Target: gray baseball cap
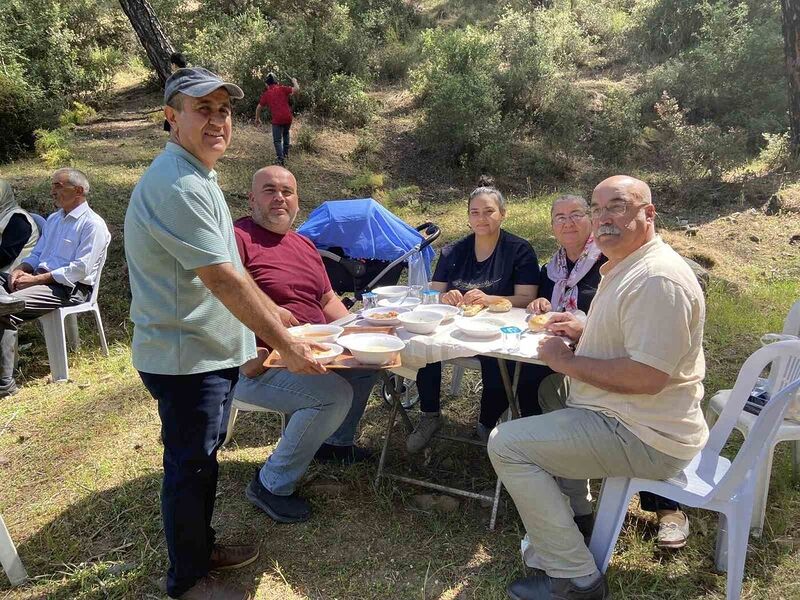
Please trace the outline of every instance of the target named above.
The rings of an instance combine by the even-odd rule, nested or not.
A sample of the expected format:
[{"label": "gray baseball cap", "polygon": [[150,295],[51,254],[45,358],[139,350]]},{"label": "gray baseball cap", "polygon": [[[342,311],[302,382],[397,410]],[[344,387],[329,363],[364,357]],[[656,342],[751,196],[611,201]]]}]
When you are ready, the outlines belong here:
[{"label": "gray baseball cap", "polygon": [[165,105],[177,93],[182,93],[195,98],[205,96],[220,88],[225,88],[231,98],[240,99],[244,97],[244,93],[237,85],[223,81],[220,77],[203,67],[179,68],[168,78],[165,84],[164,97]]}]

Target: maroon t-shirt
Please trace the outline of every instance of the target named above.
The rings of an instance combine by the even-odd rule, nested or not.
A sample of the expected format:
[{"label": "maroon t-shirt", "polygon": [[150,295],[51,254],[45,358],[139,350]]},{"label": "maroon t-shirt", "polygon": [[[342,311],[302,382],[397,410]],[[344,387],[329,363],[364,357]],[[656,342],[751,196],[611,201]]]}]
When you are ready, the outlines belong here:
[{"label": "maroon t-shirt", "polygon": [[268,86],[262,94],[259,100],[259,104],[263,107],[268,105],[271,115],[271,123],[275,125],[291,125],[292,121],[292,113],[288,98],[293,92],[293,88],[289,86],[274,84]]},{"label": "maroon t-shirt", "polygon": [[[273,233],[256,224],[249,216],[235,221],[234,229],[238,250],[243,264],[258,286],[278,305],[290,311],[302,323],[322,324],[326,322],[321,303],[322,297],[333,289],[321,258],[312,242],[291,230],[284,235]],[[266,346],[262,340],[256,340],[259,346]]]}]

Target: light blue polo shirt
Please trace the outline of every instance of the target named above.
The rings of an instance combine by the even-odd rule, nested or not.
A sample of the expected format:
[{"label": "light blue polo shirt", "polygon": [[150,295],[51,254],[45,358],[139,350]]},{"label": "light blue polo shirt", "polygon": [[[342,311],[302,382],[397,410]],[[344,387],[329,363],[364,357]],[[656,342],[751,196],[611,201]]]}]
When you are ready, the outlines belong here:
[{"label": "light blue polo shirt", "polygon": [[130,315],[135,327],[132,348],[134,367],[140,371],[157,374],[178,375],[200,373],[238,366],[256,355],[254,335],[206,288],[194,270],[200,267],[231,262],[237,270],[244,272],[237,249],[230,212],[218,183],[216,172],[208,169],[194,156],[177,144],[168,142],[164,151],[155,159],[134,188],[125,217],[124,238],[132,296]]}]

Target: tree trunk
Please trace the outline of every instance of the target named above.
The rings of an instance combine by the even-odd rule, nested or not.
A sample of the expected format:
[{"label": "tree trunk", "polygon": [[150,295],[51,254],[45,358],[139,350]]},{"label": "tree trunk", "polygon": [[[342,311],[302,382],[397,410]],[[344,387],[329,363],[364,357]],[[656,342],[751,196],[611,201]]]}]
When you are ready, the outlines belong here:
[{"label": "tree trunk", "polygon": [[174,50],[154,12],[148,0],[119,0],[121,7],[129,19],[146,52],[148,57],[158,76],[162,87],[171,73],[171,68],[169,59]]},{"label": "tree trunk", "polygon": [[789,97],[789,108],[791,132],[791,145],[793,154],[797,156],[800,152],[800,0],[781,0],[783,19],[783,29]]}]

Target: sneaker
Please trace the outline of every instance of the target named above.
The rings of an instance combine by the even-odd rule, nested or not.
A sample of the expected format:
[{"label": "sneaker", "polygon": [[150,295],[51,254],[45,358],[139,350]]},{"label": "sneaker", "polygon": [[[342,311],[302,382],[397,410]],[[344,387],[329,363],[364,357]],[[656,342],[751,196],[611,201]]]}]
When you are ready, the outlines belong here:
[{"label": "sneaker", "polygon": [[427,446],[433,436],[441,427],[441,418],[438,414],[430,413],[422,413],[422,416],[416,428],[408,437],[406,443],[407,451],[412,454],[418,452]]},{"label": "sneaker", "polygon": [[367,461],[373,459],[373,454],[370,450],[355,445],[343,446],[339,446],[323,443],[315,454],[314,459],[320,462],[342,462],[347,465]]},{"label": "sneaker", "polygon": [[307,501],[301,498],[295,493],[289,496],[276,495],[267,490],[260,481],[258,468],[246,490],[246,496],[250,502],[265,512],[275,521],[281,523],[297,523],[307,521],[311,515],[311,508]]},{"label": "sneaker", "polygon": [[609,600],[611,596],[605,576],[601,574],[594,584],[587,588],[580,588],[569,579],[551,578],[543,573],[514,581],[507,587],[507,595],[512,600]]},{"label": "sneaker", "polygon": [[231,570],[241,568],[254,562],[259,557],[259,548],[255,545],[229,545],[215,544],[212,550],[209,562],[209,570]]},{"label": "sneaker", "polygon": [[0,398],[12,396],[19,392],[19,388],[13,380],[8,384],[4,385],[0,385]]},{"label": "sneaker", "polygon": [[682,548],[686,545],[689,532],[689,522],[688,517],[683,511],[677,510],[676,511],[664,512],[659,511],[658,518],[659,524],[659,528],[657,536],[657,547],[664,549],[677,549]]},{"label": "sneaker", "polygon": [[179,596],[179,600],[251,600],[252,596],[242,588],[220,581],[210,576],[206,576],[198,580],[194,586]]}]

